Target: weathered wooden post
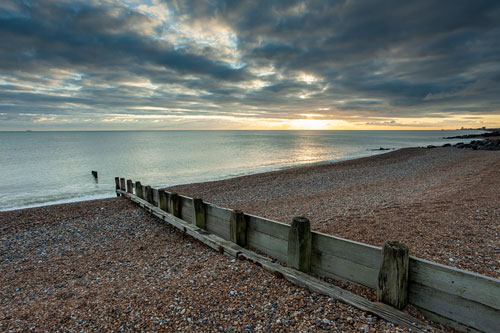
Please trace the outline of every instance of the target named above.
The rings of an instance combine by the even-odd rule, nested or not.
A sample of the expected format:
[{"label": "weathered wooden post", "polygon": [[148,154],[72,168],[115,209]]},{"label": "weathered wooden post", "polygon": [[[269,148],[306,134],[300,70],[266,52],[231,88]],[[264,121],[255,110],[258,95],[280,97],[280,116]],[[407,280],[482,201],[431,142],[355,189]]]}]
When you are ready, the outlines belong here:
[{"label": "weathered wooden post", "polygon": [[148,203],[153,204],[153,195],[151,186],[147,185],[145,188],[145,199]]},{"label": "weathered wooden post", "polygon": [[202,200],[203,199],[197,198],[193,198],[193,224],[198,227],[202,229],[206,229],[206,212],[205,205]]},{"label": "weathered wooden post", "polygon": [[126,185],[125,178],[120,178],[120,188],[122,191],[126,191]]},{"label": "weathered wooden post", "polygon": [[291,225],[289,229],[288,242],[288,258],[287,262],[288,266],[306,273],[310,271],[311,255],[311,250],[312,236],[310,226],[310,221],[304,217],[294,217]]},{"label": "weathered wooden post", "polygon": [[161,189],[159,190],[158,191],[159,195],[160,209],[161,209],[166,212],[168,212],[168,194],[165,190]]},{"label": "weathered wooden post", "polygon": [[132,180],[128,179],[127,182],[127,192],[131,194],[133,193],[133,184]]},{"label": "weathered wooden post", "polygon": [[171,193],[170,196],[170,213],[176,217],[180,218],[181,216],[180,198],[178,194],[176,193]]},{"label": "weathered wooden post", "polygon": [[[116,192],[117,191],[120,189],[120,182],[119,177],[115,177]],[[116,193],[119,198],[120,194],[118,192]]]},{"label": "weathered wooden post", "polygon": [[136,181],[135,186],[136,190],[136,194],[139,198],[143,199],[142,186],[140,181]]},{"label": "weathered wooden post", "polygon": [[233,210],[231,214],[230,221],[230,241],[240,246],[245,247],[247,244],[247,227],[245,218],[243,212],[237,210]]},{"label": "weathered wooden post", "polygon": [[382,251],[382,263],[380,268],[378,277],[377,300],[386,304],[388,304],[401,310],[408,304],[408,281],[409,259],[409,250],[407,246],[401,243],[395,241],[385,242]]}]

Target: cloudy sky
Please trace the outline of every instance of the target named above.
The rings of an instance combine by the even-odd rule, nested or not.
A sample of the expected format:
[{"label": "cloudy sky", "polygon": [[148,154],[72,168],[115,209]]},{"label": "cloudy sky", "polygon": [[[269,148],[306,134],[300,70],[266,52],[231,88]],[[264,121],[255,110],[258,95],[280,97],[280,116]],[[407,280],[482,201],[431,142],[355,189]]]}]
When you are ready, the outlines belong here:
[{"label": "cloudy sky", "polygon": [[348,0],[342,1],[219,1],[105,0],[101,1],[1,0],[0,5],[0,130],[147,129],[425,129],[468,127],[500,127],[500,1],[465,0],[369,1]]}]

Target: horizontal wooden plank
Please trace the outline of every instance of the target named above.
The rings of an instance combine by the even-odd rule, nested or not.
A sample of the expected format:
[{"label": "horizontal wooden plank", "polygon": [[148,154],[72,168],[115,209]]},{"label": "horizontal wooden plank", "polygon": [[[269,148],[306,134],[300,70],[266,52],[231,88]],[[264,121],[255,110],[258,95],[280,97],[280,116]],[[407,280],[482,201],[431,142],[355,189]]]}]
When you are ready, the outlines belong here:
[{"label": "horizontal wooden plank", "polygon": [[230,236],[230,232],[229,221],[225,221],[207,214],[206,217],[206,227],[208,231],[213,233],[224,239],[228,240],[230,239],[229,234]]},{"label": "horizontal wooden plank", "polygon": [[378,271],[382,260],[381,249],[377,247],[345,239],[324,234],[316,232],[312,232],[312,250],[316,252],[321,252],[359,264]]},{"label": "horizontal wooden plank", "polygon": [[481,331],[476,330],[468,326],[459,323],[455,321],[442,316],[436,314],[432,312],[419,307],[416,307],[426,318],[433,321],[437,323],[440,323],[448,326],[452,328],[454,328],[460,332],[476,333],[480,333]]},{"label": "horizontal wooden plank", "polygon": [[193,208],[192,199],[188,197],[183,196],[179,196],[180,198],[181,214],[181,218],[185,221],[189,223],[193,223]]},{"label": "horizontal wooden plank", "polygon": [[463,298],[434,288],[417,283],[409,282],[409,299],[410,303],[416,306],[453,320],[479,330],[486,332],[498,332],[500,321],[500,312],[488,306],[472,301]]},{"label": "horizontal wooden plank", "polygon": [[280,261],[285,263],[287,262],[288,242],[282,239],[277,238],[264,233],[262,233],[252,229],[247,229],[247,238],[248,246],[256,249]]},{"label": "horizontal wooden plank", "polygon": [[367,267],[346,259],[331,255],[321,252],[313,251],[311,259],[311,268],[314,273],[321,275],[326,274],[325,276],[336,279],[339,278],[360,284],[372,288],[377,288],[378,278],[378,270]]},{"label": "horizontal wooden plank", "polygon": [[484,304],[500,311],[500,280],[480,275],[475,273],[462,270],[417,258],[410,257],[409,277],[410,283],[413,282],[423,285],[473,301]]},{"label": "horizontal wooden plank", "polygon": [[207,214],[220,219],[229,221],[231,216],[232,210],[219,207],[215,205],[211,204],[206,204],[206,212]]},{"label": "horizontal wooden plank", "polygon": [[289,225],[248,214],[245,214],[247,221],[247,227],[256,231],[270,235],[274,237],[282,239],[288,241],[288,235]]},{"label": "horizontal wooden plank", "polygon": [[185,208],[191,210],[193,207],[192,200],[193,199],[185,196],[179,195],[180,201],[181,199],[181,204],[183,209]]}]

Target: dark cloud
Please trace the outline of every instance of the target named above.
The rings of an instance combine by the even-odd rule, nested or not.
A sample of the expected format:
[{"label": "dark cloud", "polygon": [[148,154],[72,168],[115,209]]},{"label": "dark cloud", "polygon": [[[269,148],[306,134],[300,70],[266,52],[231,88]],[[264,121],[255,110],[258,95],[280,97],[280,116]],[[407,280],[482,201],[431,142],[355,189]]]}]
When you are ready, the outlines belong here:
[{"label": "dark cloud", "polygon": [[[21,113],[98,116],[102,114],[215,115],[251,115],[260,118],[294,118],[308,112],[315,112],[332,119],[431,117],[438,113],[449,117],[471,114],[499,115],[500,97],[500,3],[496,1],[359,1],[223,1],[209,2],[201,0],[162,2],[164,15],[160,15],[160,8],[140,7],[116,0],[110,0],[100,4],[84,1],[6,1],[0,5],[0,110],[3,120],[11,120]],[[396,126],[401,122],[390,120],[363,123]]]}]

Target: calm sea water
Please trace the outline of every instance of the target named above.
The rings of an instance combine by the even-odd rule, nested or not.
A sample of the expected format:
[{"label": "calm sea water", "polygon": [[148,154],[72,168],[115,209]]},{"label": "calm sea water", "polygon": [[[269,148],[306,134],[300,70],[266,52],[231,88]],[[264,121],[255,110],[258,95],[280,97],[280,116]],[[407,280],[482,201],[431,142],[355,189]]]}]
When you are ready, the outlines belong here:
[{"label": "calm sea water", "polygon": [[[119,176],[155,186],[163,186],[213,180],[327,161],[336,161],[382,153],[372,150],[380,147],[397,148],[462,141],[458,140],[442,140],[443,136],[464,135],[470,131],[127,131],[111,132],[0,132],[0,210],[4,210],[48,204],[114,196],[114,177]],[[99,171],[99,179],[96,183],[90,170]]]}]

